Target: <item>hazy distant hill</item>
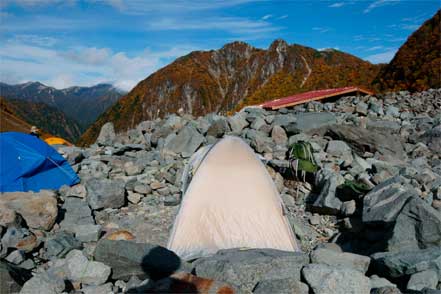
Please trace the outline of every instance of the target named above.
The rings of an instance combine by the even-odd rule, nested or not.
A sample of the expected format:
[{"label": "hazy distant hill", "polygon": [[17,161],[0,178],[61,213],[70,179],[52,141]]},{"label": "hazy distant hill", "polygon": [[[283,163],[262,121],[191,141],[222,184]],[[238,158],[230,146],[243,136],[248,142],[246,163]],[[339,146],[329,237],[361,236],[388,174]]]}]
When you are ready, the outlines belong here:
[{"label": "hazy distant hill", "polygon": [[196,51],[180,58],[149,76],[139,84],[100,117],[83,135],[81,142],[86,143],[94,141],[102,125],[108,121],[113,121],[118,131],[133,127],[141,121],[176,112],[180,108],[194,115],[200,115],[211,112],[224,112],[236,109],[242,105],[259,103],[274,97],[284,96],[308,90],[353,85],[368,87],[381,67],[346,53],[335,50],[318,51],[314,49],[298,45],[288,45],[284,40],[275,40],[267,50],[258,49],[242,42],[233,42],[218,50],[204,51]]},{"label": "hazy distant hill", "polygon": [[378,90],[383,91],[387,90],[391,91],[402,90],[419,91],[431,88],[441,88],[441,9],[433,17],[425,22],[418,30],[413,33],[399,50],[391,62],[382,70],[374,81],[374,85]]},{"label": "hazy distant hill", "polygon": [[27,133],[29,132],[32,125],[36,126],[44,132],[67,139],[68,141],[75,142],[81,134],[81,130],[78,124],[70,118],[67,118],[65,114],[59,110],[46,104],[14,99],[8,99],[0,98],[1,110],[1,131],[17,131]]},{"label": "hazy distant hill", "polygon": [[87,128],[90,124],[94,122],[98,116],[117,101],[123,94],[125,93],[109,84],[100,84],[90,87],[72,87],[60,90],[45,85],[39,82],[29,82],[24,84],[10,85],[4,83],[0,83],[0,92],[3,97],[11,99],[16,99],[41,103],[57,108],[65,113],[69,117],[73,119],[79,123],[83,129]]}]

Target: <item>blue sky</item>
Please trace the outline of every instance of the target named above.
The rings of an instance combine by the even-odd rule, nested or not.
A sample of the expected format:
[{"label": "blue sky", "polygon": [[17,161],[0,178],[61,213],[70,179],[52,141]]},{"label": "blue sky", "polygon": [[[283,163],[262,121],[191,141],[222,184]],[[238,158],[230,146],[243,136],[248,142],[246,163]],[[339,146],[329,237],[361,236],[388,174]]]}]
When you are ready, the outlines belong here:
[{"label": "blue sky", "polygon": [[82,1],[66,0],[0,0],[0,80],[9,83],[19,83],[37,80],[57,88],[79,85],[89,86],[101,82],[110,82],[127,91],[150,74],[177,58],[194,50],[218,49],[226,43],[238,40],[245,41],[256,47],[266,48],[277,38],[318,49],[333,48],[350,53],[374,63],[388,62],[410,34],[441,7],[439,1],[378,0],[372,1],[272,1],[230,0],[220,1],[86,0]]}]

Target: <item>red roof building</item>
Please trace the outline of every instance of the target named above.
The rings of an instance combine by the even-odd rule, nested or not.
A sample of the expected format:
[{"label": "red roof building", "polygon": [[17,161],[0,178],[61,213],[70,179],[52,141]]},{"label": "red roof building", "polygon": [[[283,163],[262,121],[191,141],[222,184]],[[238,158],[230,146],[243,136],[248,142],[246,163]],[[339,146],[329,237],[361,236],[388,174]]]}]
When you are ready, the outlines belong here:
[{"label": "red roof building", "polygon": [[259,105],[260,107],[267,108],[275,110],[276,109],[287,107],[291,107],[300,104],[306,103],[312,101],[321,100],[329,98],[337,98],[343,96],[364,94],[367,95],[373,95],[373,92],[357,87],[344,87],[342,88],[328,89],[312,91],[298,94],[266,102]]}]

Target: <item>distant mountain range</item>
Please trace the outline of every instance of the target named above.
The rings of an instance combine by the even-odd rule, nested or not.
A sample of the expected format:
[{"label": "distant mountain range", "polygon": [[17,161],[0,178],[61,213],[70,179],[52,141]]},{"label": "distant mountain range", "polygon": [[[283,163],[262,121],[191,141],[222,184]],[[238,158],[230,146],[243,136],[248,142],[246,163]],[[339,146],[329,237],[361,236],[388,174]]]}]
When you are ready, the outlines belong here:
[{"label": "distant mountain range", "polygon": [[[89,125],[95,121],[97,117],[118,100],[125,93],[109,84],[100,84],[90,87],[72,87],[60,90],[45,85],[39,82],[31,82],[15,85],[10,85],[0,82],[0,94],[3,98],[2,100],[3,106],[7,104],[9,111],[8,118],[11,115],[22,120],[28,125],[34,125],[48,133],[62,137],[72,142],[76,142],[83,132]],[[13,126],[10,124],[6,124],[2,127],[2,131],[11,130],[4,126]]]},{"label": "distant mountain range", "polygon": [[15,131],[27,133],[30,131],[30,127],[34,125],[38,127],[43,135],[52,135],[59,136],[66,139],[71,142],[75,142],[78,139],[82,132],[80,126],[73,120],[69,118],[61,111],[54,107],[48,106],[47,104],[22,100],[12,99],[5,99],[0,96],[0,131]]},{"label": "distant mountain range", "polygon": [[421,91],[430,88],[441,88],[441,10],[439,10],[432,18],[428,20],[416,31],[409,37],[405,44],[401,47],[392,60],[387,66],[382,69],[373,84],[376,89],[380,91],[394,91],[398,90]]}]

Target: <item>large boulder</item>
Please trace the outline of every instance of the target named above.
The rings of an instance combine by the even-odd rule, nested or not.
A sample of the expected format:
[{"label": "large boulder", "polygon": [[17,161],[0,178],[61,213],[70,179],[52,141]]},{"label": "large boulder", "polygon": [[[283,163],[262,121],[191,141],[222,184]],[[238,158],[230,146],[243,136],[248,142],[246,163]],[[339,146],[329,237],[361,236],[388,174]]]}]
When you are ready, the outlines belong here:
[{"label": "large boulder", "polygon": [[214,121],[208,129],[207,132],[207,136],[212,136],[216,138],[220,138],[226,133],[230,131],[229,125],[227,119],[226,119],[223,117],[218,117],[218,118],[214,120]]},{"label": "large boulder", "polygon": [[334,114],[327,112],[310,112],[306,113],[300,113],[295,116],[295,122],[292,123],[285,127],[286,130],[289,134],[306,132],[312,130],[320,128],[326,126],[333,125],[337,122]]},{"label": "large boulder", "polygon": [[65,283],[62,279],[54,275],[50,275],[46,272],[42,272],[37,274],[29,280],[24,284],[22,290],[21,288],[20,294],[33,294],[37,293],[54,294],[58,294],[62,293],[65,288]]},{"label": "large boulder", "polygon": [[137,276],[141,278],[150,278],[156,280],[166,277],[185,266],[178,256],[171,251],[163,247],[155,245],[143,243],[136,243],[132,241],[119,240],[117,241],[102,239],[98,242],[94,254],[95,260],[102,262],[108,265],[112,268],[112,279],[118,279],[127,280],[132,276]]},{"label": "large boulder", "polygon": [[372,266],[375,271],[385,276],[394,278],[411,275],[418,272],[431,269],[437,272],[440,279],[441,275],[441,247],[433,247],[428,249],[393,252],[382,252],[371,255],[372,261]]},{"label": "large boulder", "polygon": [[124,205],[125,201],[124,181],[117,179],[112,180],[108,179],[91,179],[87,181],[87,187],[88,191],[87,200],[89,205],[92,209],[111,208],[118,208]]},{"label": "large boulder", "polygon": [[66,265],[67,272],[67,276],[71,281],[78,282],[89,285],[99,285],[104,284],[107,280],[111,272],[111,268],[103,263],[95,261],[89,261],[86,256],[84,256],[82,252],[78,250],[72,250],[66,257],[65,261]]},{"label": "large boulder", "polygon": [[238,112],[240,113],[237,113],[233,116],[227,118],[229,125],[233,134],[238,135],[240,134],[243,129],[249,125],[248,121],[246,120],[246,116],[242,112]]},{"label": "large boulder", "polygon": [[3,193],[0,198],[0,211],[8,209],[20,214],[25,220],[27,225],[31,228],[35,229],[50,230],[54,224],[57,216],[58,215],[57,200],[54,193],[50,191],[45,191],[43,190],[37,193],[29,192],[17,192]]},{"label": "large boulder", "polygon": [[339,252],[334,250],[323,248],[316,248],[311,254],[311,262],[317,264],[326,264],[330,266],[340,266],[346,268],[354,269],[363,273],[364,275],[367,271],[370,263],[370,258],[366,256],[351,253],[343,252]]},{"label": "large boulder", "polygon": [[286,278],[284,279],[280,279],[264,280],[259,282],[253,291],[254,294],[282,293],[287,294],[309,294],[309,289],[307,285],[299,281],[294,278]]},{"label": "large boulder", "polygon": [[177,135],[167,142],[165,144],[163,150],[166,153],[179,154],[183,157],[190,157],[198,148],[204,141],[204,137],[193,127],[189,125],[183,127]]},{"label": "large boulder", "polygon": [[111,122],[107,122],[102,126],[96,142],[99,145],[110,146],[114,143],[116,136],[113,123]]},{"label": "large boulder", "polygon": [[339,267],[335,267],[323,264],[307,264],[302,271],[303,276],[307,283],[312,289],[313,293],[328,294],[339,294],[343,293],[348,294],[369,294],[371,288],[369,279],[360,272],[354,269]]},{"label": "large boulder", "polygon": [[76,226],[81,225],[94,225],[95,222],[92,216],[92,212],[88,205],[86,201],[78,198],[72,197],[67,197],[61,209],[62,220],[60,223],[61,228],[66,231],[71,232],[75,232]]},{"label": "large boulder", "polygon": [[300,271],[303,266],[308,263],[309,259],[307,255],[302,253],[289,252],[272,249],[251,249],[247,250],[233,249],[219,250],[215,255],[198,259],[193,263],[195,272],[197,276],[228,282],[239,289],[240,293],[245,292],[251,292],[258,282],[265,280],[291,278],[300,281]]},{"label": "large boulder", "polygon": [[407,159],[406,153],[400,138],[396,135],[385,132],[375,131],[377,132],[372,132],[360,127],[343,125],[335,125],[331,128],[327,128],[329,135],[336,139],[344,141],[350,145],[354,151],[356,151],[360,156],[367,152],[374,153],[379,152],[380,159],[400,163]]}]

